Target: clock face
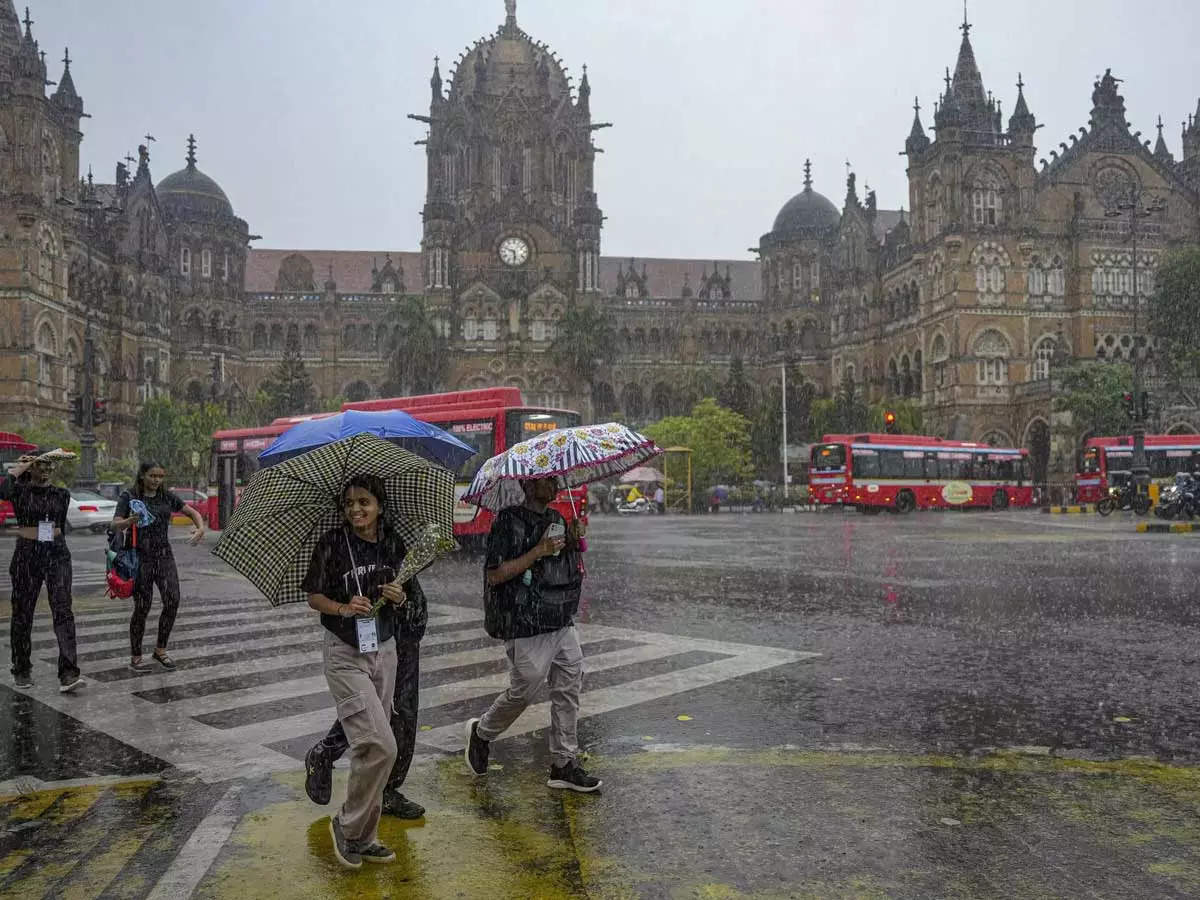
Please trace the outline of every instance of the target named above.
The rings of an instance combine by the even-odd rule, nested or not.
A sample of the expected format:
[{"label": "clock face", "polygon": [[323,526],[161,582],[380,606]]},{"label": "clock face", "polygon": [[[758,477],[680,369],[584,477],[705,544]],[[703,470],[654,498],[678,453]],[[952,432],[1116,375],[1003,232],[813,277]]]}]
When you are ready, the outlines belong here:
[{"label": "clock face", "polygon": [[508,237],[503,240],[499,246],[499,257],[504,264],[514,267],[522,265],[529,259],[529,246],[524,240],[518,237]]}]

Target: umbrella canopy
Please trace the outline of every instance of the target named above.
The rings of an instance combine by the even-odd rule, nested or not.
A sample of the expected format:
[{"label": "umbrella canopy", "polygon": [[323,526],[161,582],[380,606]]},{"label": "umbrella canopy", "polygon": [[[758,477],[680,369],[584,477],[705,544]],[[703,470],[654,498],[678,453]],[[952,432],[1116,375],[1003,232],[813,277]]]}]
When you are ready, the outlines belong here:
[{"label": "umbrella canopy", "polygon": [[298,423],[277,437],[273,443],[258,455],[264,466],[274,465],[318,447],[358,434],[372,434],[455,471],[478,451],[474,448],[436,426],[419,420],[400,410],[368,411],[350,410],[340,414]]},{"label": "umbrella canopy", "polygon": [[520,504],[525,500],[520,481],[558,476],[566,487],[573,487],[621,473],[633,468],[663,452],[649,438],[622,425],[614,422],[556,430],[517,444],[483,464],[463,499],[493,511]]},{"label": "umbrella canopy", "polygon": [[274,605],[308,600],[300,586],[319,538],[345,522],[341,502],[344,483],[352,476],[366,473],[382,478],[388,496],[384,515],[410,549],[427,543],[431,530],[452,546],[454,494],[454,473],[371,434],[360,434],[327,445],[254,474],[212,553],[250,580]]},{"label": "umbrella canopy", "polygon": [[662,482],[664,479],[663,473],[653,468],[642,466],[638,466],[623,474],[620,479],[621,484],[649,484]]}]

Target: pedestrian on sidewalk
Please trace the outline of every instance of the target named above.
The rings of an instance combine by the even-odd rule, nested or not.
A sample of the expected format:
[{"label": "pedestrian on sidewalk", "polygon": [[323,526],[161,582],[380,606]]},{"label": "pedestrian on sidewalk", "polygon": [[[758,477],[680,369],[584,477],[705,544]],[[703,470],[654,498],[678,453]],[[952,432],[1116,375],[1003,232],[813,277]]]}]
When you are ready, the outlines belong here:
[{"label": "pedestrian on sidewalk", "polygon": [[568,531],[560,513],[548,507],[559,491],[556,477],[544,477],[521,481],[525,503],[500,510],[488,537],[485,565],[485,628],[490,636],[504,639],[509,666],[509,686],[480,718],[468,721],[465,755],[470,772],[479,777],[487,774],[490,746],[525,710],[545,684],[549,685],[551,704],[549,746],[552,761],[548,787],[586,792],[598,790],[602,781],[588,774],[579,763],[576,728],[584,660],[573,620],[578,607],[582,582],[579,547],[584,528],[576,519]]},{"label": "pedestrian on sidewalk", "polygon": [[660,515],[666,513],[665,500],[665,492],[662,484],[658,484],[655,489],[653,497],[656,508],[656,510]]},{"label": "pedestrian on sidewalk", "polygon": [[[351,757],[347,799],[329,823],[335,854],[342,866],[359,869],[363,860],[382,863],[395,861],[395,853],[378,841],[377,829],[382,810],[383,796],[399,753],[390,722],[397,670],[397,608],[407,605],[406,590],[393,583],[404,554],[402,541],[382,515],[387,501],[383,480],[371,475],[355,475],[346,482],[342,497],[346,524],[328,531],[317,544],[301,588],[309,593],[309,606],[320,613],[324,629],[324,670]],[[372,617],[373,603],[381,597],[389,601]],[[415,668],[412,689],[415,710]]]},{"label": "pedestrian on sidewalk", "polygon": [[[419,671],[419,644],[424,635],[427,622],[427,599],[416,576],[402,586],[406,601],[392,610],[395,621],[396,669],[390,716],[390,727],[397,746],[397,755],[383,792],[382,812],[400,819],[417,820],[425,814],[425,808],[400,792],[412,763],[417,734]],[[306,772],[305,788],[310,800],[320,805],[329,804],[332,791],[332,771],[334,764],[351,746],[340,718],[335,720],[327,735],[308,751],[305,758]],[[385,526],[382,539],[386,548],[382,554],[387,559],[402,560],[408,552],[404,542],[395,531]],[[394,579],[394,571],[389,564],[376,571],[363,573],[363,584],[383,585]]]},{"label": "pedestrian on sidewalk", "polygon": [[130,623],[131,669],[138,673],[148,672],[152,667],[143,657],[143,641],[146,624],[152,603],[154,587],[158,587],[161,606],[157,630],[157,642],[152,657],[164,670],[175,670],[177,666],[167,653],[167,644],[179,609],[180,593],[178,573],[169,537],[172,515],[182,512],[189,517],[195,527],[188,541],[194,545],[204,539],[205,527],[199,512],[183,503],[176,494],[162,487],[166,474],[165,468],[157,462],[144,461],[139,466],[134,486],[120,494],[111,527],[112,531],[123,531],[137,524],[138,571],[135,577],[133,595],[134,607]]},{"label": "pedestrian on sidewalk", "polygon": [[23,455],[0,484],[0,500],[12,502],[17,521],[17,539],[10,565],[12,617],[10,638],[13,676],[17,687],[28,688],[33,686],[31,663],[33,615],[43,582],[46,586],[59,651],[58,662],[59,691],[65,693],[75,690],[82,682],[77,662],[75,625],[72,607],[72,559],[64,538],[70,495],[67,489],[52,485],[50,479],[59,460],[73,458],[74,454],[58,449],[39,456]]}]

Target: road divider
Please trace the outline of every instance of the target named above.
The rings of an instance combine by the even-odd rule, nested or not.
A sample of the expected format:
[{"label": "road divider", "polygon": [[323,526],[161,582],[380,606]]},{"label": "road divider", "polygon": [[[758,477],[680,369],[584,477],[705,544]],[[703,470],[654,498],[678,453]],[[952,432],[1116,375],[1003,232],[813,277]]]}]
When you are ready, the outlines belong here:
[{"label": "road divider", "polygon": [[1051,506],[1042,508],[1042,512],[1048,514],[1089,514],[1095,511],[1095,506],[1090,505]]},{"label": "road divider", "polygon": [[1171,533],[1175,534],[1186,533],[1200,533],[1200,527],[1192,523],[1166,523],[1145,522],[1137,524],[1136,529],[1137,533],[1145,533],[1160,534]]}]

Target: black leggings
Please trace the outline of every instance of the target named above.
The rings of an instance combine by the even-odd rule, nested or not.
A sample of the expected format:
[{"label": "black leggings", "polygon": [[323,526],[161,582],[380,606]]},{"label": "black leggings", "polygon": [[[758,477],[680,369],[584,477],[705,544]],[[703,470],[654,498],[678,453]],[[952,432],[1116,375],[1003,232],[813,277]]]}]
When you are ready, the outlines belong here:
[{"label": "black leggings", "polygon": [[[397,670],[390,723],[397,746],[397,756],[385,788],[397,791],[406,779],[414,754],[417,729],[419,670],[419,641],[405,641],[397,637]],[[341,721],[337,720],[321,743],[330,754],[332,760],[336,761],[345,753],[349,746]]]},{"label": "black leggings", "polygon": [[34,611],[44,581],[46,587],[59,650],[58,675],[78,676],[79,672],[76,656],[76,638],[72,604],[72,563],[70,554],[64,542],[44,543],[18,537],[9,570],[12,588],[11,651],[13,676],[27,675],[31,672],[32,630]]},{"label": "black leggings", "polygon": [[180,600],[180,590],[177,568],[172,554],[168,552],[164,555],[142,555],[133,593],[134,608],[130,624],[131,653],[133,657],[141,657],[144,632],[152,601],[153,589],[157,584],[162,607],[158,622],[156,647],[165,649],[177,614]]}]

